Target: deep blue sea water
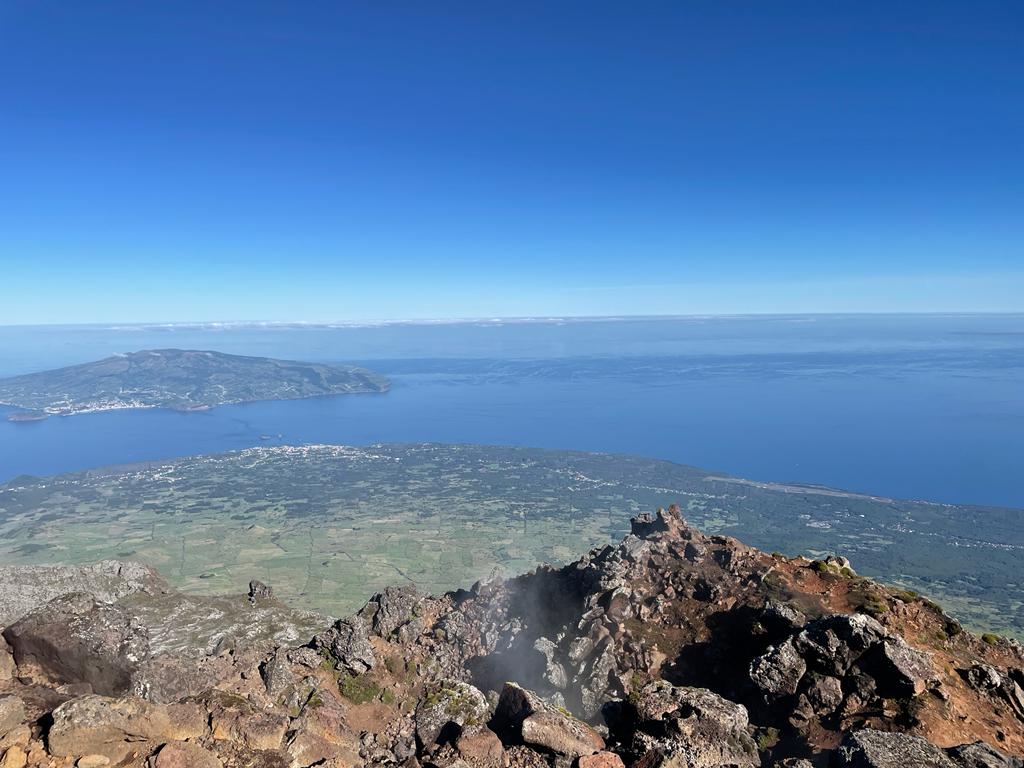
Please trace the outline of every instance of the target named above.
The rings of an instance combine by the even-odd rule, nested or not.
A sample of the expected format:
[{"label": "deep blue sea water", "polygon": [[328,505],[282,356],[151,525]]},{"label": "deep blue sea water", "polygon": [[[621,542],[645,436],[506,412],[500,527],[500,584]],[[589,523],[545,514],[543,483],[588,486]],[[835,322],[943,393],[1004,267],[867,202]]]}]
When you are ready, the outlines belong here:
[{"label": "deep blue sea water", "polygon": [[891,496],[1024,508],[1024,315],[852,316],[707,318],[298,328],[292,327],[0,328],[0,376],[88,361],[116,352],[163,347],[197,348],[327,362],[357,361],[393,377],[391,393],[226,406],[205,413],[183,414],[159,410],[110,412],[19,424],[0,422],[0,481],[22,474],[44,475],[98,466],[279,443],[417,441],[491,443],[632,453],[681,462],[755,479],[814,483]]}]

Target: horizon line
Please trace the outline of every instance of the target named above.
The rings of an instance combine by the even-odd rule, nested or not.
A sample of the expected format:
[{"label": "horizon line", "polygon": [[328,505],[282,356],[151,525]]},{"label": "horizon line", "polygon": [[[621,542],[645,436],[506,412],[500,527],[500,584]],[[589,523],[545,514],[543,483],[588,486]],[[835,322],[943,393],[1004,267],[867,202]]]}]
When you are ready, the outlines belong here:
[{"label": "horizon line", "polygon": [[205,320],[20,323],[0,323],[0,328],[72,328],[76,327],[103,328],[108,330],[181,329],[284,328],[335,329],[411,325],[510,324],[635,321],[656,320],[702,320],[758,318],[863,317],[938,317],[1013,316],[1024,315],[1024,309],[1019,310],[875,311],[767,312],[667,314],[559,315],[526,315],[428,318],[337,320]]}]

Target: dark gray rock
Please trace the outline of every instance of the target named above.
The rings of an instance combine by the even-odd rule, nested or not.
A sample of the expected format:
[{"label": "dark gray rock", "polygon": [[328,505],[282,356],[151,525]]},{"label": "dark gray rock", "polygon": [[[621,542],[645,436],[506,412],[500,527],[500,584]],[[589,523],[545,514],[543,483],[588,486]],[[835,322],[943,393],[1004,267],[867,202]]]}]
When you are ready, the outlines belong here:
[{"label": "dark gray rock", "polygon": [[885,639],[880,646],[881,673],[876,675],[882,689],[896,696],[913,696],[921,693],[926,689],[928,682],[935,676],[930,655],[910,647],[902,637],[893,636]]},{"label": "dark gray rock", "polygon": [[750,665],[749,675],[751,680],[769,700],[795,694],[808,666],[797,650],[792,640],[788,640],[777,646],[772,647],[763,655],[754,659]]},{"label": "dark gray rock", "polygon": [[320,667],[324,660],[323,656],[319,654],[316,650],[308,646],[290,649],[287,654],[288,660],[293,663],[300,665],[309,669],[316,669]]},{"label": "dark gray rock", "polygon": [[358,615],[370,623],[372,633],[388,640],[403,626],[415,622],[417,618],[416,611],[422,599],[415,588],[410,585],[399,587],[389,587],[369,600]]},{"label": "dark gray rock", "polygon": [[807,620],[804,614],[792,606],[776,601],[768,601],[761,614],[760,621],[768,630],[777,633],[789,634],[805,626]]},{"label": "dark gray rock", "polygon": [[748,714],[744,707],[705,689],[674,686],[664,681],[654,681],[632,696],[630,703],[636,724],[632,740],[632,749],[647,764],[668,768],[752,768],[760,765],[757,747],[748,733]]},{"label": "dark gray rock", "polygon": [[564,690],[568,685],[568,676],[562,664],[557,660],[558,648],[556,644],[547,638],[541,637],[534,642],[534,649],[543,655],[545,660],[545,669],[543,675],[546,682],[557,690]]},{"label": "dark gray rock", "polygon": [[502,690],[492,721],[496,731],[507,741],[513,743],[521,742],[551,753],[561,758],[571,759],[589,755],[604,749],[605,743],[601,735],[585,723],[545,703],[533,693],[514,684],[507,683]]},{"label": "dark gray rock", "polygon": [[836,710],[843,703],[843,693],[841,681],[834,677],[812,674],[806,688],[805,695],[814,713],[821,715],[827,715]]},{"label": "dark gray rock", "polygon": [[962,768],[1024,768],[1024,760],[1006,755],[981,741],[963,745],[947,750],[951,758]]},{"label": "dark gray rock", "polygon": [[376,657],[372,646],[369,641],[366,625],[361,618],[339,620],[331,628],[314,639],[314,646],[327,651],[336,662],[335,666],[352,674],[361,674],[374,668],[376,664]]},{"label": "dark gray rock", "polygon": [[687,543],[684,549],[684,557],[692,563],[699,564],[705,560],[707,549],[702,543],[692,541]]},{"label": "dark gray rock", "polygon": [[74,593],[56,598],[5,629],[3,635],[13,652],[18,667],[36,666],[55,680],[64,683],[88,683],[95,692],[106,695],[118,695],[131,689],[133,675],[150,656],[148,633],[135,616],[119,605],[99,602],[90,594]]},{"label": "dark gray rock", "polygon": [[969,669],[962,672],[963,677],[972,687],[981,692],[990,693],[998,691],[1002,684],[1003,679],[999,671],[990,665],[982,664],[976,664]]},{"label": "dark gray rock", "polygon": [[267,692],[272,698],[277,698],[290,689],[294,689],[295,680],[290,668],[286,648],[278,647],[273,654],[260,665],[260,674]]},{"label": "dark gray rock", "polygon": [[273,599],[273,588],[261,581],[254,579],[249,582],[248,598],[250,602],[254,604],[258,600],[269,599]]},{"label": "dark gray rock", "polygon": [[592,718],[597,714],[608,698],[608,682],[611,675],[618,672],[618,660],[614,643],[607,639],[591,657],[588,662],[574,680],[579,689],[582,715],[587,718]]},{"label": "dark gray rock", "polygon": [[923,739],[905,734],[885,732],[870,729],[866,729],[848,735],[836,753],[837,765],[841,768],[957,768],[957,764],[942,750]]},{"label": "dark gray rock", "polygon": [[795,648],[807,662],[809,668],[827,675],[843,677],[852,665],[857,660],[869,649],[883,640],[887,634],[884,629],[874,618],[861,614],[826,616],[808,623],[795,639]]}]

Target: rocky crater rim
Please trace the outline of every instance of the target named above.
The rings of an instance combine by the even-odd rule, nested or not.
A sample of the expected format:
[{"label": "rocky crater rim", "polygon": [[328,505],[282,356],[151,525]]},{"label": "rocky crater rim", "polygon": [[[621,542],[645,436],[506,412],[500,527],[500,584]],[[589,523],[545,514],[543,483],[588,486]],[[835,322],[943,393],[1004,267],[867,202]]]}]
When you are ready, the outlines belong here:
[{"label": "rocky crater rim", "polygon": [[[133,593],[75,591],[53,597],[6,626],[0,637],[0,766],[272,766],[537,767],[732,768],[743,766],[833,766],[973,768],[1022,768],[1024,751],[1024,650],[1015,640],[971,634],[928,599],[859,577],[851,563],[838,555],[816,560],[767,554],[726,536],[704,535],[672,508],[634,517],[631,533],[618,544],[600,547],[564,567],[544,566],[510,580],[493,579],[438,596],[422,595],[407,584],[378,592],[355,614],[292,641],[246,634],[242,622],[193,654],[156,652],[138,598],[167,588],[144,570],[129,575],[144,586]],[[275,620],[263,611],[276,602],[272,587],[255,580],[237,602],[255,623]],[[97,565],[101,575],[121,566]]]}]

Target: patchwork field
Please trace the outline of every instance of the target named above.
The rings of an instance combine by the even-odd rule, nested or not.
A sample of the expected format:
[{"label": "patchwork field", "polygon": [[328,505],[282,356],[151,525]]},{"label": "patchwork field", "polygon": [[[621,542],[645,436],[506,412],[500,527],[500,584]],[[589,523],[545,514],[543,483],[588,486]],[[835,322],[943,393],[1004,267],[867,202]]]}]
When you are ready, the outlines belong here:
[{"label": "patchwork field", "polygon": [[43,479],[22,477],[0,487],[0,564],[78,564],[114,557],[155,565],[176,587],[199,594],[239,593],[252,577],[264,580],[293,605],[337,616],[357,609],[368,596],[386,585],[408,581],[431,593],[466,586],[493,573],[512,575],[545,562],[566,562],[593,547],[622,537],[634,513],[678,502],[689,520],[709,532],[725,533],[764,549],[815,556],[837,551],[850,557],[858,572],[927,593],[972,627],[1024,636],[1024,593],[1018,578],[1024,539],[1022,511],[890,500],[819,488],[750,482],[675,464],[627,456],[479,446],[385,445],[362,448],[335,446],[266,447],[225,454],[84,472]]}]

